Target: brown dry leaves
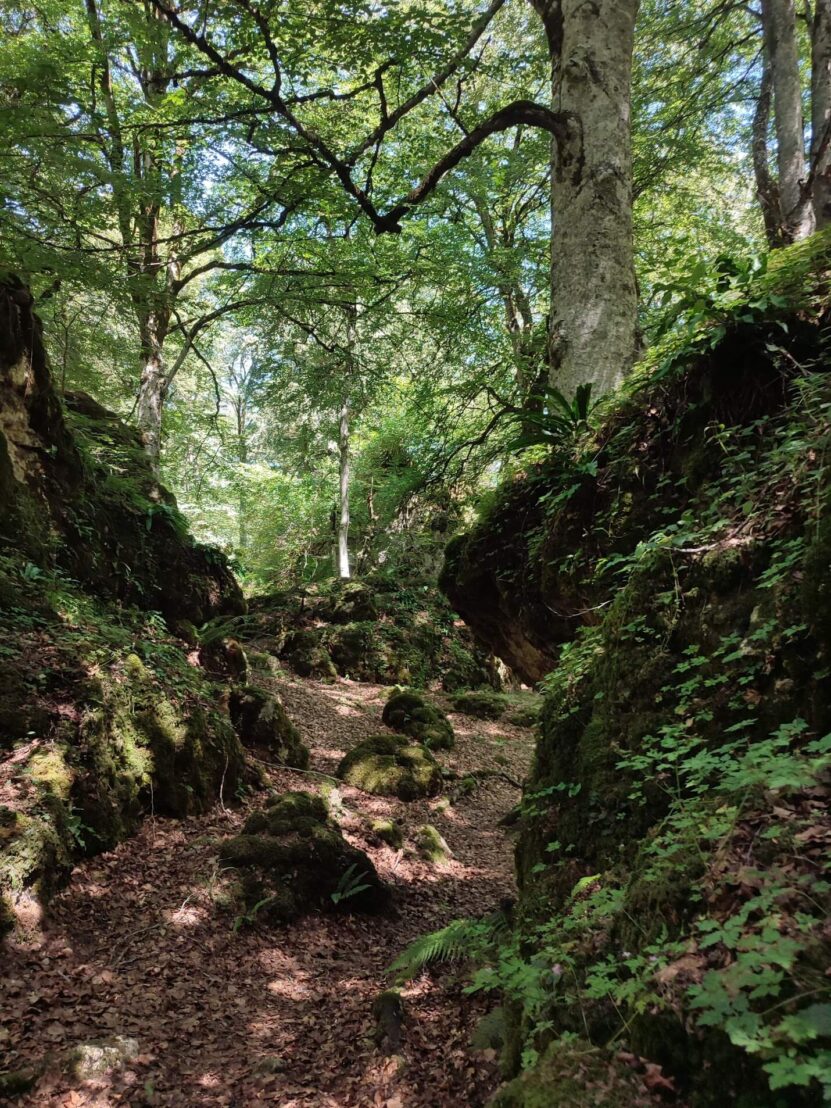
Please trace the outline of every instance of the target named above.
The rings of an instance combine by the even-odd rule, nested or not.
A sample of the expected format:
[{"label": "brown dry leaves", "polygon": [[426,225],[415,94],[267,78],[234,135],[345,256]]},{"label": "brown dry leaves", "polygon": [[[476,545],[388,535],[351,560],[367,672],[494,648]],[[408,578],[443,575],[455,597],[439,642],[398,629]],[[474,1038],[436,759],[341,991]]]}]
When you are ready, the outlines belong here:
[{"label": "brown dry leaves", "polygon": [[[341,788],[343,833],[368,852],[395,892],[395,913],[383,918],[314,915],[286,929],[232,929],[234,915],[223,902],[228,880],[216,863],[216,841],[239,828],[246,812],[216,809],[204,817],[181,822],[148,820],[134,840],[77,868],[70,887],[55,901],[46,932],[10,949],[0,989],[0,1052],[9,1070],[47,1062],[46,1071],[21,1105],[87,1108],[100,1105],[209,1106],[279,1105],[283,1108],[347,1108],[370,1105],[391,1108],[484,1104],[498,1082],[495,1063],[469,1050],[469,1034],[482,1010],[452,977],[423,978],[405,992],[407,1014],[401,1054],[387,1059],[373,1041],[372,1001],[387,982],[384,968],[410,940],[457,917],[487,912],[513,890],[512,847],[496,822],[517,800],[517,793],[501,779],[487,779],[469,796],[442,812],[434,801],[405,805]],[[331,686],[299,681],[274,682],[312,751],[314,769],[330,774],[343,752],[379,729],[385,689],[343,681]],[[485,723],[454,716],[458,748],[443,760],[458,772],[501,767],[517,779],[526,775],[532,748],[532,735],[503,723]],[[450,844],[454,859],[439,871],[408,850],[401,855],[373,839],[369,825],[380,815],[400,819],[409,838],[422,823],[433,822]],[[83,1082],[72,1076],[66,1059],[77,1044],[108,1041],[118,1035],[137,1040],[138,1053],[107,1073]],[[321,779],[277,769],[271,775],[275,788],[317,788]]]}]

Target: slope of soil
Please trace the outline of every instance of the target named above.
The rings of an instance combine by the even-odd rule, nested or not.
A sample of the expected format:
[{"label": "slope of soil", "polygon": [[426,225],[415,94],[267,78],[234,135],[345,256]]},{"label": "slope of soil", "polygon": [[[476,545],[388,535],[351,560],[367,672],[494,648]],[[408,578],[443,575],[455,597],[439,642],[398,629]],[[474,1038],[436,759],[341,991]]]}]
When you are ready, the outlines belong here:
[{"label": "slope of soil", "polygon": [[[463,775],[473,770],[492,770],[506,776],[483,777],[474,791],[445,809],[440,799],[411,804],[370,796],[342,785],[328,800],[348,839],[367,851],[395,894],[395,911],[388,917],[313,915],[288,928],[237,927],[227,900],[228,879],[216,860],[217,840],[238,830],[247,811],[263,803],[261,794],[232,809],[229,795],[210,814],[182,821],[149,820],[136,838],[76,868],[68,889],[55,900],[48,924],[33,927],[30,938],[8,949],[0,991],[0,1047],[9,1071],[40,1063],[48,1052],[53,1062],[16,1104],[31,1105],[176,1105],[387,1106],[393,1108],[484,1103],[499,1081],[493,1061],[469,1048],[470,1032],[485,1008],[464,996],[454,975],[424,976],[404,991],[407,1013],[400,1055],[386,1058],[374,1041],[373,999],[389,984],[384,968],[409,941],[458,917],[489,912],[514,891],[511,841],[496,825],[520,795],[508,780],[525,778],[534,740],[528,730],[451,714],[457,734],[456,750],[440,756],[442,764]],[[365,736],[384,730],[380,720],[386,689],[343,681],[333,684],[274,678],[274,683],[312,751],[312,773],[264,767],[273,788],[331,789],[334,783],[319,774],[331,774],[342,755]],[[116,1041],[126,1059],[84,1079],[65,1060],[78,1045]],[[441,831],[454,856],[443,868],[421,861],[411,848],[416,828],[429,821]],[[400,818],[406,835],[403,853],[382,844],[370,832],[373,818]]]}]

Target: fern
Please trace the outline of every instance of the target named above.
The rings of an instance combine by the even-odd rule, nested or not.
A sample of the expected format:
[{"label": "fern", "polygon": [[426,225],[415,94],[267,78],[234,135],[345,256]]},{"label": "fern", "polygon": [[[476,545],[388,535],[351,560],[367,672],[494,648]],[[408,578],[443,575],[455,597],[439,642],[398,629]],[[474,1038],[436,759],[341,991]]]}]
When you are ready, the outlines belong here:
[{"label": "fern", "polygon": [[387,972],[394,975],[395,980],[402,983],[413,979],[428,966],[444,962],[455,962],[473,958],[507,926],[507,919],[502,911],[484,919],[462,919],[453,921],[442,929],[419,937],[399,954],[389,967]]}]

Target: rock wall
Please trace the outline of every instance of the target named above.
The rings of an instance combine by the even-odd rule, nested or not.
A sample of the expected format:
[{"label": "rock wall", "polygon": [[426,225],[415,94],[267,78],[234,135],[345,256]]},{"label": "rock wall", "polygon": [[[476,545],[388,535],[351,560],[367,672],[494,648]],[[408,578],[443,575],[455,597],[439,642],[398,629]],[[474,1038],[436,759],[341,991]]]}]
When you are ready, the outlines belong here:
[{"label": "rock wall", "polygon": [[136,432],[86,395],[70,394],[63,405],[52,383],[40,325],[27,289],[13,278],[0,282],[0,542],[29,554],[38,566],[55,565],[83,584],[121,602],[161,611],[169,620],[186,619],[198,624],[220,614],[235,614],[245,610],[241,592],[222,555],[193,541],[171,495],[154,481]]},{"label": "rock wall", "polygon": [[222,690],[209,681],[171,629],[244,610],[241,593],[221,553],[194,544],[170,494],[155,484],[134,431],[85,395],[72,395],[64,405],[53,387],[39,323],[28,290],[13,278],[0,282],[0,762],[0,933],[21,913],[36,916],[70,870],[74,857],[111,847],[132,830],[145,811],[181,816],[235,793],[243,773],[242,750],[227,713]]},{"label": "rock wall", "polygon": [[[824,458],[831,444],[831,357],[828,334],[828,243],[801,265],[799,310],[779,293],[744,304],[612,404],[594,440],[564,446],[507,487],[478,527],[449,547],[441,585],[480,639],[529,679],[544,678],[545,701],[533,773],[524,795],[517,856],[520,896],[511,937],[502,944],[496,974],[510,1018],[505,1053],[506,1073],[539,1058],[497,1101],[518,1108],[550,1102],[576,1039],[609,1076],[625,1052],[627,1069],[665,1082],[664,1089],[695,1105],[822,1104],[822,1028],[802,1031],[827,1001],[829,891],[822,858],[831,836],[828,808],[831,761],[831,484]],[[595,1105],[597,1090],[585,1085],[568,1103]],[[612,1077],[603,1103],[617,1103]]]}]

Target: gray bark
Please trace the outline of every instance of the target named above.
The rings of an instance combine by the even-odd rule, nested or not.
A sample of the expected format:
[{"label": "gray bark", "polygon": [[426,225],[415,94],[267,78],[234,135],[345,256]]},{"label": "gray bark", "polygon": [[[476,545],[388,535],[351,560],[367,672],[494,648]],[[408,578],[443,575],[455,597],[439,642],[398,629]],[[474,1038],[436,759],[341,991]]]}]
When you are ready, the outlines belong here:
[{"label": "gray bark", "polygon": [[348,541],[350,518],[350,505],[349,498],[351,473],[349,410],[348,403],[344,400],[339,415],[339,513],[337,542],[338,564],[338,576],[344,580],[351,577]]},{"label": "gray bark", "polygon": [[815,0],[814,16],[812,28],[812,129],[811,170],[813,175],[812,198],[816,225],[818,229],[831,224],[831,0]]},{"label": "gray bark", "polygon": [[161,448],[162,414],[168,386],[163,359],[163,337],[151,323],[145,323],[142,327],[142,360],[136,413],[136,417],[141,437],[153,474],[158,477],[159,472]]},{"label": "gray bark", "polygon": [[552,146],[552,230],[550,346],[551,383],[570,397],[581,384],[591,381],[596,397],[614,390],[634,365],[637,343],[637,288],[634,265],[632,213],[631,87],[634,29],[639,0],[531,0],[544,23],[552,61],[552,109],[559,113],[572,113],[580,124],[568,140],[574,149]]},{"label": "gray bark", "polygon": [[794,0],[762,0],[762,10],[765,44],[770,63],[773,90],[779,185],[782,213],[783,235],[786,241],[796,241],[812,233],[814,226],[813,208],[809,191],[805,187],[807,172],[805,150],[799,53],[796,32],[796,14]]},{"label": "gray bark", "polygon": [[763,70],[759,94],[754,115],[752,129],[752,152],[757,195],[762,213],[768,244],[772,247],[782,246],[782,214],[777,182],[771,173],[768,140],[772,102],[772,78],[766,48],[763,54]]}]

